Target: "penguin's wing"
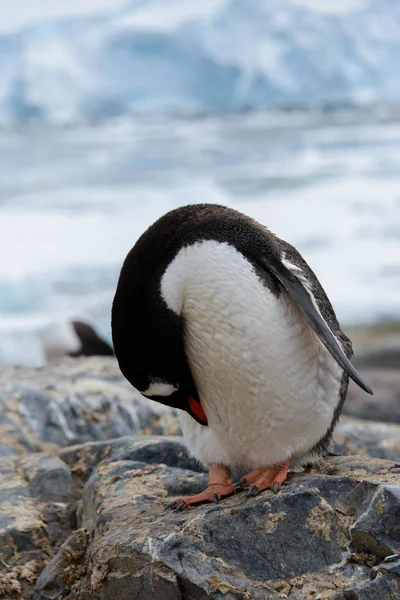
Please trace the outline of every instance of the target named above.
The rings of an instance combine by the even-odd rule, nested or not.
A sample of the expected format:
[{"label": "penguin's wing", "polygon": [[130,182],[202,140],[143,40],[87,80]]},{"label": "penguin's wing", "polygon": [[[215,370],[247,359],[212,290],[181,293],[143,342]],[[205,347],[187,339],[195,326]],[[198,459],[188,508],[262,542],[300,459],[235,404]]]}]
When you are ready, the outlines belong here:
[{"label": "penguin's wing", "polygon": [[313,293],[310,283],[303,270],[303,269],[285,260],[285,254],[282,252],[282,258],[278,258],[275,253],[271,253],[267,259],[263,259],[264,266],[276,277],[288,293],[294,299],[315,332],[321,341],[337,362],[360,387],[369,394],[373,395],[373,391],[356,370],[337,341],[330,328],[321,313]]}]

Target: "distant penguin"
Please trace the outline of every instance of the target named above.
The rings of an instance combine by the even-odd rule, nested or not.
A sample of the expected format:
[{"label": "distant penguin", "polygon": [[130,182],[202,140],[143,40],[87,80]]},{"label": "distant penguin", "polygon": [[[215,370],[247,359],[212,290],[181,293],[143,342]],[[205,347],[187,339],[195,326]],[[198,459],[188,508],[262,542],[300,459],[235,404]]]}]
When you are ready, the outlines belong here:
[{"label": "distant penguin", "polygon": [[[199,204],[176,209],[163,216],[142,235],[124,260],[112,308],[112,329],[114,349],[122,373],[144,396],[178,409],[184,439],[191,453],[209,469],[209,486],[203,493],[175,500],[170,506],[179,510],[207,501],[217,501],[239,490],[248,489],[247,495],[252,496],[267,488],[277,492],[287,476],[288,468],[312,463],[326,454],[346,396],[349,376],[368,393],[373,393],[348,360],[353,355],[351,342],[341,330],[332,307],[315,274],[297,251],[256,221],[232,209],[217,205]],[[250,472],[237,483],[232,480],[230,470],[234,467],[247,468]]]},{"label": "distant penguin", "polygon": [[43,348],[46,359],[48,362],[61,359],[66,356],[74,357],[100,355],[114,355],[113,350],[109,344],[98,335],[94,328],[88,324],[81,321],[62,321],[53,323],[47,326],[43,333]]}]

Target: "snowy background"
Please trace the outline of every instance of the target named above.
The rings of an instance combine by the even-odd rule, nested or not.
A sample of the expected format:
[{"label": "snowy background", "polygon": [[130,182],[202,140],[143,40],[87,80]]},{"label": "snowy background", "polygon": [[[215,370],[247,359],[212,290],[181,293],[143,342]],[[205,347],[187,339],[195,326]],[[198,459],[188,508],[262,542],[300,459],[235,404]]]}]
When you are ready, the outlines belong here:
[{"label": "snowy background", "polygon": [[52,0],[14,0],[3,11],[0,38],[0,363],[42,363],[40,332],[50,320],[69,316],[87,318],[109,338],[110,306],[123,257],[144,229],[170,208],[190,202],[208,201],[229,204],[259,219],[279,235],[297,246],[321,279],[344,325],[400,317],[400,2],[396,0],[201,0],[134,0],[125,4],[109,0],[85,0],[57,3]]}]

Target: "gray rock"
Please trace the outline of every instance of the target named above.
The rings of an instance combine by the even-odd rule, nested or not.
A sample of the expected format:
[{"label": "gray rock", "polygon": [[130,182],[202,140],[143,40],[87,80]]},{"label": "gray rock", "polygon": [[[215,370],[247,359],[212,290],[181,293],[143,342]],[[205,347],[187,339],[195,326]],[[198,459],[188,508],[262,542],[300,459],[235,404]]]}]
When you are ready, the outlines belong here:
[{"label": "gray rock", "polygon": [[11,598],[31,598],[32,587],[45,564],[56,548],[70,532],[74,524],[68,502],[75,498],[75,488],[70,474],[66,465],[61,459],[40,454],[33,454],[22,457],[0,457],[0,597]]},{"label": "gray rock", "polygon": [[4,424],[13,432],[3,444],[3,454],[14,454],[17,446],[16,434],[23,435],[25,439],[33,442],[26,450],[41,450],[40,443],[50,443],[60,446],[79,444],[87,441],[106,440],[136,433],[177,433],[179,429],[176,418],[171,410],[162,405],[145,399],[132,388],[121,375],[115,359],[111,357],[93,357],[80,359],[66,359],[58,364],[38,369],[30,368],[5,367],[0,370],[0,411],[2,418],[8,421]]},{"label": "gray rock", "polygon": [[360,369],[360,372],[372,388],[374,392],[373,396],[368,395],[355,384],[352,381],[349,386],[349,391],[343,409],[343,414],[359,418],[394,423],[400,423],[400,369],[366,369]]},{"label": "gray rock", "polygon": [[137,461],[149,464],[165,464],[165,465],[198,472],[204,472],[203,466],[195,459],[190,456],[186,447],[181,438],[175,437],[159,437],[141,436],[140,438],[133,440],[122,448],[113,447],[112,457],[114,461]]},{"label": "gray rock", "polygon": [[0,558],[8,560],[14,551],[21,552],[35,549],[36,540],[43,540],[46,535],[46,528],[37,505],[34,501],[26,480],[19,471],[17,461],[13,459],[2,458],[0,462]]},{"label": "gray rock", "polygon": [[333,452],[340,454],[366,454],[372,457],[400,462],[400,424],[392,424],[385,422],[375,422],[370,420],[358,419],[350,417],[342,416],[335,431],[334,436]]},{"label": "gray rock", "polygon": [[90,442],[80,445],[67,446],[66,448],[60,449],[59,454],[60,458],[68,465],[75,481],[80,485],[86,481],[91,474],[97,464],[102,461],[108,459],[117,452],[122,451],[130,446],[136,438],[129,436],[126,436],[116,439],[98,442]]},{"label": "gray rock", "polygon": [[46,566],[40,575],[35,586],[32,600],[57,600],[68,595],[72,592],[76,582],[85,574],[84,558],[88,542],[88,536],[86,531],[82,530],[77,530],[64,542],[54,557]]},{"label": "gray rock", "polygon": [[37,442],[32,437],[28,437],[23,431],[21,427],[17,425],[13,419],[2,411],[1,402],[0,403],[0,457],[17,456],[27,452],[32,452],[39,449]]},{"label": "gray rock", "polygon": [[[299,600],[330,597],[337,600],[381,598],[397,598],[399,581],[400,465],[370,458],[364,455],[400,460],[400,425],[343,417],[335,433],[335,450],[351,455],[330,458],[309,471],[290,475],[288,485],[276,496],[269,492],[248,500],[242,493],[215,505],[202,506],[183,513],[165,512],[165,505],[176,496],[199,492],[206,487],[207,477],[201,466],[189,455],[180,437],[177,419],[170,410],[139,397],[122,378],[113,358],[67,360],[45,369],[0,368],[0,559],[0,596],[31,598],[36,581],[34,600],[50,600],[67,597],[73,600],[177,599],[186,600],[279,599]],[[76,515],[76,501],[84,493]],[[157,437],[155,431],[171,437]]]},{"label": "gray rock", "polygon": [[91,474],[96,465],[100,462],[109,459],[114,460],[127,460],[169,465],[191,470],[197,472],[204,472],[203,468],[194,458],[190,457],[182,439],[178,437],[139,436],[135,437],[126,436],[118,439],[101,442],[94,442],[68,447],[60,451],[60,456],[64,462],[68,464],[77,481],[85,482]]},{"label": "gray rock", "polygon": [[351,534],[353,543],[360,551],[370,552],[376,556],[383,558],[390,555],[400,552],[400,464],[398,467],[398,484],[381,485],[375,492],[366,511],[357,519],[351,530]]},{"label": "gray rock", "polygon": [[400,599],[399,577],[395,575],[385,575],[385,576],[362,585],[348,588],[344,593],[336,594],[332,597],[332,600],[396,600]]},{"label": "gray rock", "polygon": [[385,558],[385,559],[379,566],[375,568],[375,573],[373,574],[373,578],[379,575],[390,573],[395,574],[400,576],[400,553],[395,555],[391,555]]},{"label": "gray rock", "polygon": [[66,463],[59,458],[49,456],[44,453],[39,454],[30,454],[20,459],[19,466],[22,470],[26,479],[28,480],[32,496],[41,500],[41,501],[60,502],[68,503],[74,500],[76,495],[74,482]]},{"label": "gray rock", "polygon": [[[250,598],[257,600],[272,598],[309,598],[322,594],[328,595],[353,593],[353,589],[360,589],[366,599],[371,580],[372,566],[397,551],[398,535],[396,524],[400,508],[400,467],[393,463],[359,456],[330,458],[308,472],[290,475],[288,484],[276,497],[270,491],[248,500],[243,492],[225,500],[218,505],[206,505],[181,513],[166,511],[165,506],[173,496],[200,491],[206,484],[206,475],[192,470],[185,458],[179,440],[152,439],[133,441],[131,448],[113,448],[107,460],[99,463],[85,486],[82,525],[90,529],[94,538],[88,553],[88,572],[81,585],[79,598],[97,600],[137,598],[141,600],[171,598],[218,599]],[[394,571],[378,577],[373,587],[391,585],[399,576]],[[354,555],[360,564],[354,564]]]}]

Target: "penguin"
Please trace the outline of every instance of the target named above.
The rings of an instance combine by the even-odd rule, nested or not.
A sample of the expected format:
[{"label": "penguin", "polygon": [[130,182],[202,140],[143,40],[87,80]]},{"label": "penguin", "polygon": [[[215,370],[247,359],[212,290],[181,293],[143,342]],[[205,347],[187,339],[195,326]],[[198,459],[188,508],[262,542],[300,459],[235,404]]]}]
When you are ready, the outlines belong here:
[{"label": "penguin", "polygon": [[115,355],[113,350],[109,344],[99,336],[92,326],[82,321],[60,321],[48,325],[43,332],[43,348],[45,357],[48,362],[60,359],[65,356],[74,357],[98,355],[109,356]]},{"label": "penguin", "polygon": [[[177,409],[184,440],[191,454],[208,468],[208,487],[201,493],[174,500],[169,507],[181,510],[206,502],[216,502],[236,492],[246,490],[249,498],[267,489],[278,492],[287,477],[287,470],[315,463],[328,453],[332,434],[345,400],[350,376],[368,394],[374,393],[349,361],[353,354],[351,341],[341,330],[333,308],[316,276],[297,250],[257,221],[233,209],[214,204],[193,204],[170,211],[155,222],[138,240],[125,259],[120,273],[112,308],[112,335],[115,354],[123,375],[143,396]],[[238,481],[234,481],[230,473],[234,467],[248,473]]]}]

